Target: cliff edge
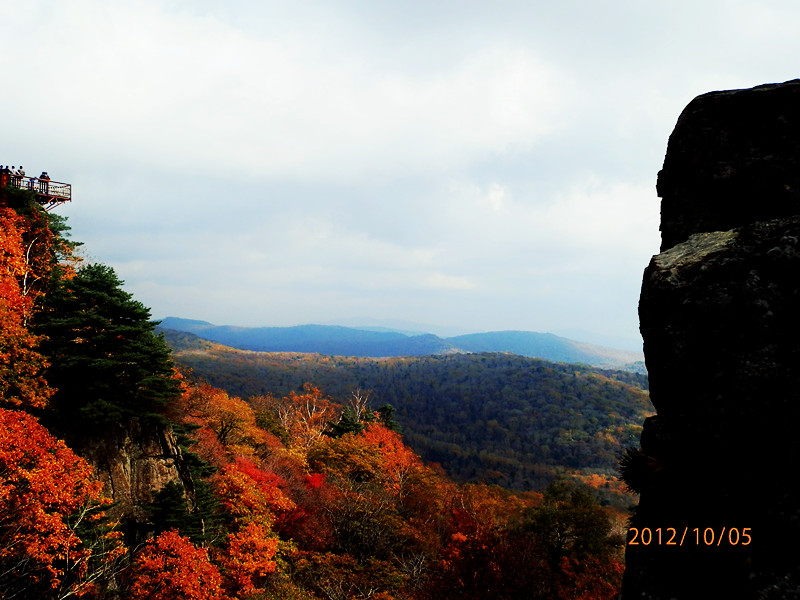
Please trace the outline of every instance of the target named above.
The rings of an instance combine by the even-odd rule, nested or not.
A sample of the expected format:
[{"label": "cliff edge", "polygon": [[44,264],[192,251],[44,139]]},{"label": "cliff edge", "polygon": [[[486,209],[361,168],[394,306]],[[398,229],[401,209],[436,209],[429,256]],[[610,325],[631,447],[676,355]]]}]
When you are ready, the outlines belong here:
[{"label": "cliff edge", "polygon": [[623,600],[712,598],[771,599],[800,597],[800,487],[794,482],[800,459],[800,438],[797,434],[800,400],[800,80],[748,89],[708,93],[693,100],[682,113],[669,142],[657,189],[662,201],[662,247],[644,272],[639,312],[652,401],[658,413],[645,421],[640,448],[623,459],[623,475],[642,496],[629,530]]}]

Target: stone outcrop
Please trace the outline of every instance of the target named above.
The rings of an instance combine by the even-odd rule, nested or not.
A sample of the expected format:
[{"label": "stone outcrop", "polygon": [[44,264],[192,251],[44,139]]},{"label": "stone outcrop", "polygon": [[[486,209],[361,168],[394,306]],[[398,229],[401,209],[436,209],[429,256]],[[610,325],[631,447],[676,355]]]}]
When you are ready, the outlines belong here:
[{"label": "stone outcrop", "polygon": [[684,241],[693,233],[727,230],[756,221],[800,214],[800,79],[784,83],[764,85],[750,89],[708,93],[695,98],[683,111],[670,137],[663,167],[658,175],[657,190],[662,200],[661,211],[662,251]]},{"label": "stone outcrop", "polygon": [[[639,451],[630,455],[622,471],[642,495],[631,525],[640,532],[639,545],[628,545],[623,599],[719,598],[763,599],[800,598],[800,486],[796,481],[800,459],[800,437],[797,432],[800,413],[800,80],[750,89],[711,93],[698,97],[685,108],[671,137],[657,189],[662,199],[662,250],[645,270],[639,309],[652,400],[658,414],[645,422]],[[648,545],[641,544],[643,528],[653,537]]]},{"label": "stone outcrop", "polygon": [[151,424],[143,425],[134,420],[127,428],[114,430],[84,446],[80,452],[94,465],[96,477],[103,482],[105,495],[114,501],[112,514],[135,520],[146,520],[142,505],[153,501],[153,494],[170,482],[179,483],[189,492],[193,491],[191,477],[183,460],[176,436],[170,427]]}]

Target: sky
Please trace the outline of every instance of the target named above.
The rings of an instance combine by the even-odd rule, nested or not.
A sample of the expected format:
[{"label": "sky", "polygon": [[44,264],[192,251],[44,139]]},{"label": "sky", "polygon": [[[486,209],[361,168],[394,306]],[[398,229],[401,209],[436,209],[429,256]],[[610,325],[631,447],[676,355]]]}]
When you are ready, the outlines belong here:
[{"label": "sky", "polygon": [[637,307],[643,269],[659,248],[659,201],[654,188],[669,136],[683,107],[699,93],[790,80],[800,76],[800,2],[786,1],[660,0],[465,1],[301,0],[0,0],[2,76],[0,80],[0,164],[23,165],[30,176],[47,170],[53,180],[73,184],[73,201],[55,209],[65,216],[86,260],[112,266],[136,298],[151,308],[154,319],[175,316],[241,326],[287,326],[307,323],[404,326],[444,334],[501,330],[539,331],[623,348],[640,349]]}]

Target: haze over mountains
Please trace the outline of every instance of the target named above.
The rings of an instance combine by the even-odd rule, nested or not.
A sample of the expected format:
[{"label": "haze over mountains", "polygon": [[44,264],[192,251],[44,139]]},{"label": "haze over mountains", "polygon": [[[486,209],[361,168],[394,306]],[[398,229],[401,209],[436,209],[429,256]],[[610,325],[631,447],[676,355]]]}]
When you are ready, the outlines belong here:
[{"label": "haze over mountains", "polygon": [[461,482],[492,483],[513,489],[542,491],[555,477],[563,476],[600,485],[607,500],[624,507],[631,501],[616,480],[618,459],[624,449],[638,442],[643,420],[654,413],[648,398],[646,374],[562,363],[501,352],[455,353],[421,356],[385,357],[332,356],[315,353],[248,351],[234,348],[169,328],[164,332],[174,360],[190,376],[243,399],[285,398],[309,384],[340,405],[347,405],[355,393],[368,398],[372,410],[389,403],[395,410],[394,415],[407,443],[425,460],[439,464],[449,476]]},{"label": "haze over mountains", "polygon": [[239,349],[266,352],[300,352],[340,356],[379,357],[416,356],[473,352],[505,352],[557,362],[579,363],[608,368],[623,368],[640,371],[644,369],[642,353],[599,346],[572,340],[551,334],[522,331],[504,331],[468,334],[451,337],[442,337],[429,333],[411,334],[398,331],[328,325],[304,325],[289,327],[249,327],[221,326],[203,321],[171,317],[161,320],[160,328],[190,333],[202,338]]}]

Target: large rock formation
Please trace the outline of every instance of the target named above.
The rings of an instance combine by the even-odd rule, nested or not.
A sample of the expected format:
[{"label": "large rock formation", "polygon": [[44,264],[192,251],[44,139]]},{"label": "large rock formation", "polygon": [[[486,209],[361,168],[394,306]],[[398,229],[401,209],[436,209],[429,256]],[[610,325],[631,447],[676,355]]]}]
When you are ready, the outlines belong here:
[{"label": "large rock formation", "polygon": [[694,99],[682,113],[670,140],[657,188],[662,200],[662,250],[645,270],[639,311],[652,400],[659,414],[645,421],[640,452],[630,455],[622,472],[642,494],[632,525],[639,544],[628,546],[623,599],[758,598],[800,598],[800,485],[795,481],[800,463],[800,436],[796,433],[800,414],[800,80],[750,89],[710,93]]},{"label": "large rock formation", "polygon": [[135,420],[124,428],[116,428],[82,445],[80,452],[93,464],[98,479],[104,483],[104,494],[113,500],[112,515],[138,521],[146,520],[144,505],[153,501],[154,494],[170,482],[180,484],[190,494],[194,491],[192,479],[175,435],[171,427],[154,424],[142,424]]},{"label": "large rock formation", "polygon": [[693,233],[727,230],[753,222],[794,215],[800,213],[800,79],[784,83],[759,86],[751,89],[708,93],[695,98],[683,111],[670,138],[663,167],[658,176],[657,191],[662,200],[661,213],[662,251],[686,240]]}]

